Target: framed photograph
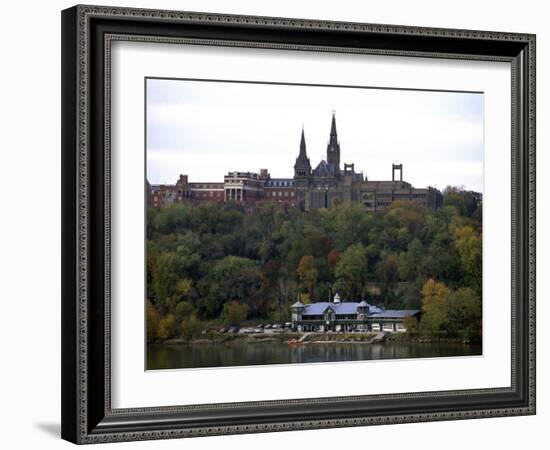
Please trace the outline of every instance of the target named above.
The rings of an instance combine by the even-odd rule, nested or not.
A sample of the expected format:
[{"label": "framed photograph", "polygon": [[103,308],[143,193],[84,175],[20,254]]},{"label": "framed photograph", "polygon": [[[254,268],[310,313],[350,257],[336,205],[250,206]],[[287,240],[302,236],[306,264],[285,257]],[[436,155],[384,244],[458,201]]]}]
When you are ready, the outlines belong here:
[{"label": "framed photograph", "polygon": [[62,437],[78,444],[535,414],[535,35],[524,34],[75,5],[62,12]]}]

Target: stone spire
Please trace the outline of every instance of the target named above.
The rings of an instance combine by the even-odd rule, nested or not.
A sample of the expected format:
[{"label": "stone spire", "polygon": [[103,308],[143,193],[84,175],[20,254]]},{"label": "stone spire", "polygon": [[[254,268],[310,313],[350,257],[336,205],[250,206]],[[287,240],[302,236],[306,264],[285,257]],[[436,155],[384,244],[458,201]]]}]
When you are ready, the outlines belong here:
[{"label": "stone spire", "polygon": [[336,127],[335,112],[333,109],[332,116],[331,131],[330,136],[336,138],[337,136]]},{"label": "stone spire", "polygon": [[300,151],[299,156],[303,158],[307,158],[306,149],[306,144],[305,140],[304,127],[302,126],[301,138],[300,145]]},{"label": "stone spire", "polygon": [[340,147],[337,135],[336,126],[335,111],[333,111],[332,116],[331,129],[330,133],[329,142],[327,146],[327,160],[328,164],[334,166],[335,174],[339,174],[340,168]]},{"label": "stone spire", "polygon": [[311,167],[309,158],[307,157],[305,137],[304,128],[302,127],[301,139],[300,144],[300,150],[294,166],[295,172],[295,177],[309,177],[311,173]]}]

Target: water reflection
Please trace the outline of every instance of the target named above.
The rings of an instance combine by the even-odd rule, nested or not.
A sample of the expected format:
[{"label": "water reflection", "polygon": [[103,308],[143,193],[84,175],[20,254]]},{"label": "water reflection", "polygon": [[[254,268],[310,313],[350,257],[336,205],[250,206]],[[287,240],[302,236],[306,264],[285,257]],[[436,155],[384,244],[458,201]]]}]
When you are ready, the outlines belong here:
[{"label": "water reflection", "polygon": [[454,343],[439,343],[387,342],[379,344],[352,344],[348,343],[328,344],[311,344],[295,347],[289,346],[285,343],[257,343],[235,342],[227,344],[220,343],[204,344],[166,345],[147,345],[147,369],[197,368],[204,367],[246,366],[253,365],[349,361],[435,357],[481,355],[481,346],[477,345]]}]

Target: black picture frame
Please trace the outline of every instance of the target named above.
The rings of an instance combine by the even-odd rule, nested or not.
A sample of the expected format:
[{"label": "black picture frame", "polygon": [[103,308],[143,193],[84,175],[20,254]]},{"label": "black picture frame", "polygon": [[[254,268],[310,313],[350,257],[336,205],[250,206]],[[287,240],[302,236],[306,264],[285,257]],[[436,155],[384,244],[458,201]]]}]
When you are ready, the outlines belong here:
[{"label": "black picture frame", "polygon": [[[535,414],[535,35],[524,34],[294,19],[211,14],[79,5],[62,11],[62,438],[78,444],[197,436],[462,419]],[[420,57],[509,61],[512,66],[512,295],[512,382],[510,387],[500,388],[397,394],[249,402],[209,405],[112,409],[110,397],[110,244],[109,223],[110,211],[109,98],[109,46],[112,39],[142,39],[146,41],[171,42],[182,38],[254,46],[321,51],[344,51]]]}]

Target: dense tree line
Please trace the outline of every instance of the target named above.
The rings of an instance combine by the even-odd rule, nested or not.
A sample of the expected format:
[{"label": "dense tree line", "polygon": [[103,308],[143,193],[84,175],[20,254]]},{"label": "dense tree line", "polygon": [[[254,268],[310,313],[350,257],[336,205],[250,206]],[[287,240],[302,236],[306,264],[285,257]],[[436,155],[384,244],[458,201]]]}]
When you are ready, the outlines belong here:
[{"label": "dense tree line", "polygon": [[479,329],[481,320],[481,204],[472,193],[450,187],[444,191],[444,206],[432,212],[413,202],[396,201],[383,211],[367,214],[361,204],[343,202],[332,208],[308,212],[283,207],[268,201],[258,203],[252,210],[235,203],[203,203],[196,206],[177,204],[157,210],[149,208],[147,219],[147,267],[148,335],[150,339],[178,336],[192,337],[199,333],[203,320],[219,320],[228,323],[241,321],[247,317],[277,321],[288,319],[291,305],[299,295],[302,302],[325,300],[338,291],[343,300],[364,300],[389,308],[424,309],[422,326],[433,331],[451,329],[466,321]]}]

